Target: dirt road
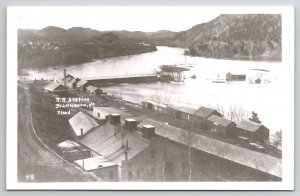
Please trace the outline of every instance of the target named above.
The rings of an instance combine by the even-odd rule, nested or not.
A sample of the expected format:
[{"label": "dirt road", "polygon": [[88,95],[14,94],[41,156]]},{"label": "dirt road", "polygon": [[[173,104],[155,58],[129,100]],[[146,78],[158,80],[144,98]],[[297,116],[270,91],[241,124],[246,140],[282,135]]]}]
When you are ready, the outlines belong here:
[{"label": "dirt road", "polygon": [[28,99],[29,99],[27,87],[19,84],[18,89],[18,180],[21,182],[64,182],[87,181],[95,181],[89,174],[84,173],[65,162],[60,158],[43,146],[41,142],[38,140],[33,131],[31,119]]}]

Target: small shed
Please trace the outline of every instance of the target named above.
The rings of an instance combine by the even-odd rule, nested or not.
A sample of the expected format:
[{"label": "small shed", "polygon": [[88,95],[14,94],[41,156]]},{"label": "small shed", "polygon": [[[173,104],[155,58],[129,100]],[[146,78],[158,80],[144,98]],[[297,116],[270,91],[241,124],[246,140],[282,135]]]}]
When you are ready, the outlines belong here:
[{"label": "small shed", "polygon": [[151,102],[147,101],[143,101],[141,102],[142,106],[143,107],[149,109],[153,109],[153,104]]},{"label": "small shed", "polygon": [[102,94],[103,91],[99,88],[92,85],[88,85],[86,88],[86,90],[87,92],[95,95],[99,95]]},{"label": "small shed", "polygon": [[216,116],[217,115],[213,115],[209,117],[207,123],[207,128],[212,132],[214,132],[218,134],[229,136],[233,136],[235,132],[236,124],[233,122],[222,117]]},{"label": "small shed", "polygon": [[250,141],[262,143],[263,144],[269,141],[269,129],[267,128],[263,125],[259,123],[254,122],[247,120],[243,121],[242,121],[237,125],[236,134],[237,136],[241,136],[244,137],[249,138]]},{"label": "small shed", "polygon": [[89,81],[85,80],[80,80],[76,85],[78,89],[79,89],[84,92],[86,92],[86,87],[90,85]]},{"label": "small shed", "polygon": [[210,116],[215,115],[221,117],[223,116],[217,111],[213,109],[204,107],[200,107],[191,117],[191,119],[192,123],[200,128],[205,129],[207,128],[207,120]]},{"label": "small shed", "polygon": [[191,120],[191,117],[195,112],[197,110],[189,107],[179,106],[174,107],[176,106],[168,106],[169,109],[170,107],[170,115],[178,119],[189,120],[187,121]]},{"label": "small shed", "polygon": [[62,85],[58,83],[51,83],[47,84],[44,88],[45,92],[60,93],[65,93],[67,92],[67,88]]},{"label": "small shed", "polygon": [[99,125],[94,118],[93,118],[87,114],[80,111],[70,119],[69,118],[69,123],[73,130],[77,138],[85,135],[85,134],[99,126]]}]

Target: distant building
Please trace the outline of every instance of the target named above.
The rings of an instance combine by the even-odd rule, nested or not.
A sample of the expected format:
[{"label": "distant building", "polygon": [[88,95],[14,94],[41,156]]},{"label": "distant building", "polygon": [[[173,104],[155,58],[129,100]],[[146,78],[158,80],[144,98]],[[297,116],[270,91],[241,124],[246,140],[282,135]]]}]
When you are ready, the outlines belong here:
[{"label": "distant building", "polygon": [[93,118],[87,114],[84,113],[80,111],[70,119],[69,118],[69,123],[74,132],[74,134],[75,138],[79,138],[83,136],[87,133],[99,126],[99,125],[94,118]]},{"label": "distant building", "polygon": [[[281,159],[260,153],[230,144],[195,133],[190,132],[152,119],[144,119],[138,126],[143,133],[143,128],[149,128],[151,134],[144,137],[149,141],[149,145],[142,151],[132,158],[122,161],[122,181],[190,181],[225,181],[276,181],[281,179]],[[191,155],[190,157],[191,163],[189,163],[188,149],[187,145],[191,145]],[[131,145],[132,151],[135,147]]]},{"label": "distant building", "polygon": [[65,93],[67,92],[67,88],[62,85],[58,83],[51,83],[47,84],[44,88],[45,92],[60,93]]},{"label": "distant building", "polygon": [[190,121],[193,114],[195,113],[196,109],[191,108],[182,106],[175,106],[177,107],[168,106],[170,109],[170,115],[178,119],[181,119]]},{"label": "distant building", "polygon": [[101,178],[101,180],[106,181],[119,181],[119,178],[118,165],[113,162],[110,161],[104,157],[100,155],[97,156],[88,158],[77,160],[74,162],[78,165],[84,170],[90,172],[92,172],[97,176]]},{"label": "distant building", "polygon": [[147,101],[142,101],[142,105],[143,107],[148,109],[152,109],[165,114],[171,115],[170,108],[168,108],[167,104],[160,103],[155,101],[149,100],[145,100]]},{"label": "distant building", "polygon": [[246,79],[246,75],[244,74],[233,74],[229,72],[226,74],[226,81],[245,81]]},{"label": "distant building", "polygon": [[204,107],[200,107],[192,116],[191,120],[193,124],[200,128],[205,129],[207,128],[207,120],[210,116],[215,115],[221,117],[223,116],[217,111],[213,109]]},{"label": "distant building", "polygon": [[109,111],[105,110],[107,108],[105,107],[93,107],[93,116],[100,120],[108,120],[111,113]]},{"label": "distant building", "polygon": [[237,136],[240,136],[248,138],[251,141],[263,143],[265,143],[269,141],[269,129],[264,126],[264,125],[247,120],[240,122],[237,126]]},{"label": "distant building", "polygon": [[103,91],[99,88],[96,87],[92,85],[88,85],[86,88],[86,90],[87,92],[95,95],[99,95],[103,93]]},{"label": "distant building", "polygon": [[80,80],[81,79],[77,78],[73,77],[73,78],[69,80],[68,79],[66,83],[67,87],[74,89],[76,88],[77,84]]},{"label": "distant building", "polygon": [[216,116],[217,115],[213,115],[209,117],[207,123],[207,128],[212,132],[214,132],[218,134],[225,135],[231,137],[235,135],[236,124],[233,122],[222,117]]},{"label": "distant building", "polygon": [[149,146],[149,139],[142,137],[141,133],[133,130],[123,129],[121,125],[117,124],[108,122],[101,125],[95,129],[85,136],[79,139],[79,142],[105,157],[106,157],[111,161],[121,166],[121,162],[124,160],[129,160],[141,152]]},{"label": "distant building", "polygon": [[33,80],[32,84],[35,85],[40,85],[38,86],[47,85],[49,82],[49,80],[44,80],[42,77],[41,79],[37,79]]},{"label": "distant building", "polygon": [[84,92],[86,92],[86,87],[90,85],[91,84],[87,81],[85,80],[81,80],[76,84],[77,86],[77,88]]}]

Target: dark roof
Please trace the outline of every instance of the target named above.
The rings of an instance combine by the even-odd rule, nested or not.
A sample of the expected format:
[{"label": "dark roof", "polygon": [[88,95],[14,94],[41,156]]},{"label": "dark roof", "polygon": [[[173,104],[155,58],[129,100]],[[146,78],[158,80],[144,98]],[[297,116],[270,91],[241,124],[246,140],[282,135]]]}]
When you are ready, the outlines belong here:
[{"label": "dark roof", "polygon": [[237,128],[243,129],[243,130],[252,132],[256,132],[259,128],[263,126],[262,124],[256,123],[248,120],[246,121],[241,121],[237,126]]},{"label": "dark roof", "polygon": [[207,118],[214,113],[216,113],[220,115],[221,115],[220,113],[213,109],[204,107],[201,107],[193,114],[204,118]]},{"label": "dark roof", "polygon": [[209,117],[208,120],[209,121],[210,121],[219,125],[227,126],[231,124],[232,122],[233,124],[233,122],[222,117],[216,116],[217,115],[213,115]]}]

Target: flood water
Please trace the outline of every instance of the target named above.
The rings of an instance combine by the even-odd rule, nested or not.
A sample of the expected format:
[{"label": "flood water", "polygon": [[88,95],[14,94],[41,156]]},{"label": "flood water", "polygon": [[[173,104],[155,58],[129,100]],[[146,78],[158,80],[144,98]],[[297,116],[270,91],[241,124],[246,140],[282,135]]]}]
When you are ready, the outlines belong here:
[{"label": "flood water", "polygon": [[[269,128],[271,133],[282,128],[283,132],[287,127],[282,115],[291,112],[291,108],[286,107],[286,103],[292,95],[293,90],[289,88],[290,81],[288,73],[286,73],[284,67],[287,66],[280,62],[264,62],[212,59],[196,57],[186,57],[183,55],[184,49],[180,48],[158,47],[158,51],[142,54],[99,60],[94,62],[73,66],[67,69],[68,73],[81,78],[95,78],[103,76],[107,76],[145,74],[155,73],[159,66],[164,64],[175,65],[184,64],[192,69],[185,73],[186,80],[181,83],[176,82],[164,83],[160,82],[143,84],[121,84],[109,86],[103,88],[106,92],[120,96],[125,99],[134,102],[140,102],[143,100],[153,100],[163,103],[196,108],[203,106],[219,109],[223,111],[225,117],[230,118],[229,111],[235,110],[237,112],[244,115],[250,115],[251,111],[257,112],[259,117],[263,124]],[[30,78],[61,78],[63,75],[61,69],[49,69],[40,71],[34,70],[29,70]],[[243,74],[246,74],[246,81],[225,83],[215,83],[216,80],[220,81],[224,80],[227,72]],[[261,84],[254,84],[254,80],[261,77]],[[197,79],[189,78],[195,74]]]}]

